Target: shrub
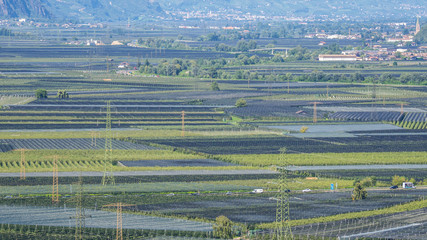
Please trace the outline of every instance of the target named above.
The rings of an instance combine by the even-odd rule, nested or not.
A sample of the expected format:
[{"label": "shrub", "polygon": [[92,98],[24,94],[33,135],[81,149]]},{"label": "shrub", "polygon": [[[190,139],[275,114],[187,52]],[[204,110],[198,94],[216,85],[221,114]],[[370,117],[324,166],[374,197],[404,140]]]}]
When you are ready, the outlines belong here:
[{"label": "shrub", "polygon": [[214,236],[223,239],[231,239],[232,237],[232,231],[233,225],[232,221],[227,218],[227,217],[223,215],[216,218],[216,221],[213,227],[214,232]]},{"label": "shrub", "polygon": [[241,98],[242,99],[238,99],[235,104],[235,106],[239,108],[242,107],[246,107],[247,105],[247,103],[245,99]]},{"label": "shrub", "polygon": [[392,177],[392,185],[398,185],[396,186],[402,185],[402,183],[406,181],[406,178],[404,176],[400,176],[396,175]]},{"label": "shrub", "polygon": [[35,93],[36,98],[38,99],[42,99],[47,98],[47,90],[43,89],[37,89]]},{"label": "shrub", "polygon": [[365,188],[363,188],[363,187],[360,183],[356,183],[356,184],[353,190],[352,199],[355,200],[359,200],[366,199],[367,197],[367,192]]},{"label": "shrub", "polygon": [[67,90],[59,90],[57,94],[57,97],[62,99],[65,98],[69,98],[69,94],[65,91]]},{"label": "shrub", "polygon": [[214,91],[220,91],[220,89],[218,84],[215,80],[214,82],[212,82],[211,86],[211,90]]},{"label": "shrub", "polygon": [[360,184],[363,185],[361,186],[365,188],[367,187],[371,187],[376,185],[376,183],[375,179],[374,179],[370,177],[368,177],[364,178],[364,179],[360,181]]}]

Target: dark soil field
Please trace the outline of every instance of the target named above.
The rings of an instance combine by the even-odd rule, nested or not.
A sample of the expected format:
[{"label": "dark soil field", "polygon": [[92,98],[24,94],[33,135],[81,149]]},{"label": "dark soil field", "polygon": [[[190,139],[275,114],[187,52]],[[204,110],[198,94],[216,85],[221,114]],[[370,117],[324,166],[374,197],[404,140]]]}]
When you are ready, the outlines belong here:
[{"label": "dark soil field", "polygon": [[[218,215],[225,215],[233,221],[246,223],[275,222],[276,201],[273,194],[264,195],[260,194],[252,197],[244,196],[229,196],[222,199],[213,201],[205,200],[201,201],[197,200],[198,196],[194,196],[194,200],[179,202],[160,204],[155,204],[139,205],[137,210],[148,211],[157,211],[164,214],[170,214],[197,217],[205,217],[209,219],[215,219]],[[333,215],[343,213],[371,210],[395,205],[401,203],[412,201],[416,199],[420,196],[425,196],[427,191],[399,191],[401,192],[385,191],[380,192],[374,191],[368,191],[369,198],[363,201],[352,201],[349,193],[324,193],[302,194],[292,194],[290,200],[290,219],[298,219],[309,218]]]},{"label": "dark soil field", "polygon": [[[105,149],[105,139],[101,138],[97,139],[96,145],[92,143],[92,139],[88,138],[81,138],[79,139],[4,139],[0,140],[0,143],[4,145],[5,144],[11,146],[12,149]],[[153,147],[116,140],[112,139],[113,148],[118,149],[134,149],[143,150],[158,149]]]},{"label": "dark soil field", "polygon": [[[316,153],[329,152],[333,153],[352,152],[390,152],[425,151],[425,147],[427,143],[427,135],[410,136],[402,135],[392,136],[361,136],[354,138],[340,138],[304,139],[300,138],[271,136],[272,137],[248,137],[242,138],[238,137],[214,138],[190,138],[175,140],[171,139],[157,140],[153,140],[150,142],[189,149],[210,154],[264,154],[279,153],[279,148],[286,147],[289,153]],[[144,143],[144,141],[139,142]]]}]

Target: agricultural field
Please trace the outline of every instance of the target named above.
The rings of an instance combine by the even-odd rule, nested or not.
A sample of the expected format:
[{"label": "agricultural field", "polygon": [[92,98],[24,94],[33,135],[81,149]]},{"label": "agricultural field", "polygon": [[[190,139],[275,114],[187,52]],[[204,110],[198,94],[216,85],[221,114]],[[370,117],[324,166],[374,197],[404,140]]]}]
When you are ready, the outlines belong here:
[{"label": "agricultural field", "polygon": [[[123,203],[123,230],[128,239],[137,239],[138,234],[151,239],[178,239],[188,237],[195,239],[219,239],[213,235],[216,218],[222,215],[230,219],[241,236],[243,232],[259,233],[259,240],[274,232],[282,176],[286,175],[286,191],[289,195],[291,225],[295,236],[311,239],[345,237],[352,239],[359,236],[378,239],[381,231],[388,237],[396,234],[403,239],[423,239],[426,233],[424,228],[427,190],[427,130],[426,126],[427,86],[379,82],[384,73],[397,78],[408,73],[426,74],[427,66],[422,60],[394,66],[392,62],[353,63],[327,63],[309,60],[272,62],[270,52],[236,52],[215,51],[216,41],[187,41],[188,47],[180,49],[119,46],[71,46],[57,42],[54,29],[42,29],[49,40],[16,39],[16,43],[0,36],[0,192],[0,238],[28,232],[66,235],[75,232],[77,210],[85,210],[87,239],[110,239],[115,233],[117,217],[112,204]],[[275,40],[278,47],[295,47],[300,43],[313,50],[319,49],[318,40],[279,39]],[[167,29],[160,33],[153,29],[128,33],[129,37],[176,36],[180,30]],[[359,183],[363,184],[368,193],[366,199],[352,200],[353,189]],[[402,181],[413,181],[417,189],[402,189]],[[325,75],[336,76],[330,81],[306,80]],[[262,59],[252,64],[239,64],[242,59]],[[70,30],[63,36],[88,38]],[[184,35],[203,34],[202,30],[186,30]],[[260,38],[258,44],[268,45],[272,39]],[[362,44],[357,41],[336,40],[330,42]],[[224,40],[217,43],[237,44],[237,40]],[[348,80],[359,74],[367,80]],[[115,179],[103,185],[106,176]],[[388,189],[393,185],[399,185],[399,189]],[[158,69],[149,73],[142,69]],[[118,67],[127,62],[130,67]],[[398,235],[395,229],[402,227]]]}]

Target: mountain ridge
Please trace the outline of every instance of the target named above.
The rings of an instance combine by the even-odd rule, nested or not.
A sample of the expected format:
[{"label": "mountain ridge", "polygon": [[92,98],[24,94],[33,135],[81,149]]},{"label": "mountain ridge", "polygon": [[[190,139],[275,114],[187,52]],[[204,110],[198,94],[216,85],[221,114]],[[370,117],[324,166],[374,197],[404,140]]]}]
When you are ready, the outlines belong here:
[{"label": "mountain ridge", "polygon": [[227,15],[255,15],[271,17],[276,16],[285,16],[291,18],[338,20],[352,20],[359,21],[376,20],[405,19],[419,15],[427,17],[427,5],[421,4],[419,0],[385,0],[381,1],[363,0],[269,0],[260,1],[252,0],[218,0],[214,1],[202,0],[0,0],[0,18],[14,18],[21,17],[70,20],[68,19],[109,21],[121,21],[129,19],[135,20],[148,19],[156,20],[166,19],[184,19],[183,13],[202,12],[206,13],[213,12],[220,14],[225,19],[229,19]]},{"label": "mountain ridge", "polygon": [[48,18],[50,18],[51,14],[42,3],[40,0],[0,0],[0,12],[2,17],[8,17],[12,18],[23,17]]},{"label": "mountain ridge", "polygon": [[148,0],[68,0],[0,0],[0,13],[2,13],[2,18],[36,18],[45,19],[68,20],[72,19],[77,20],[120,21],[126,20],[130,18],[135,19],[147,17],[156,17],[164,14],[163,10],[158,3]]}]

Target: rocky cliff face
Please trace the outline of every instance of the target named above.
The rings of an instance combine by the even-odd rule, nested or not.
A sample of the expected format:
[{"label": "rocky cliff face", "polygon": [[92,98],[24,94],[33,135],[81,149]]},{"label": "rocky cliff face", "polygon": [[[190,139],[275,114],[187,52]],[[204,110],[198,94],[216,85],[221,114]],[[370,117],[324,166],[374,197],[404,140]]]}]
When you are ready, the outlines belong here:
[{"label": "rocky cliff face", "polygon": [[37,18],[49,18],[51,15],[44,6],[40,0],[0,0],[0,13],[1,13],[0,17],[5,18],[30,17]]}]

